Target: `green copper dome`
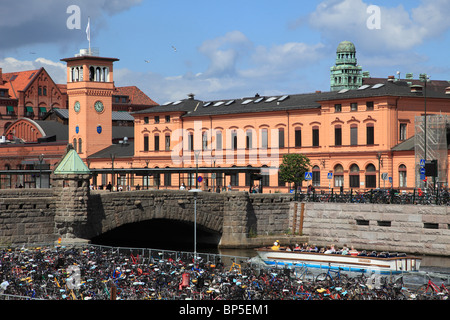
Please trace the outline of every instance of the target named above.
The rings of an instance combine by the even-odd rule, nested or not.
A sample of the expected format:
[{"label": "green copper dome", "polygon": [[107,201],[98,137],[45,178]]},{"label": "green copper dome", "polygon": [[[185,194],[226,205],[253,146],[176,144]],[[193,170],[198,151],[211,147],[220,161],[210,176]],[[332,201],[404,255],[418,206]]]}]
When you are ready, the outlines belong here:
[{"label": "green copper dome", "polygon": [[352,42],[348,41],[343,41],[338,45],[337,49],[337,53],[348,53],[350,52],[355,53],[356,51],[355,45]]}]

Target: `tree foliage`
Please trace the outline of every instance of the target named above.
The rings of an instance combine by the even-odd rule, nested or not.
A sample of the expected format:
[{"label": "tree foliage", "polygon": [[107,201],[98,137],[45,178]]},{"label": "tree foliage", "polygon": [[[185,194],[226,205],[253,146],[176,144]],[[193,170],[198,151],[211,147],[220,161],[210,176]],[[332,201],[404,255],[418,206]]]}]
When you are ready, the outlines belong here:
[{"label": "tree foliage", "polygon": [[294,153],[292,154],[287,154],[283,155],[282,162],[279,168],[280,178],[284,181],[290,183],[294,183],[296,187],[301,184],[305,177],[305,172],[307,172],[310,167],[310,160],[305,155],[301,154]]}]

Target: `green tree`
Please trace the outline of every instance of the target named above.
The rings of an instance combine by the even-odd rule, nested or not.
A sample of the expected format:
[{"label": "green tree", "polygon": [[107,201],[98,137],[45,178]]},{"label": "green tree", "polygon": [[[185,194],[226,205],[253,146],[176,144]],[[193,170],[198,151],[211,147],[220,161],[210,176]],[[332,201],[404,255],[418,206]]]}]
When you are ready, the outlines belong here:
[{"label": "green tree", "polygon": [[293,153],[295,154],[285,154],[282,159],[282,163],[279,167],[280,177],[283,181],[290,183],[294,183],[295,193],[295,200],[297,200],[297,191],[298,187],[304,179],[305,172],[307,172],[310,167],[310,160],[305,155],[301,154]]}]

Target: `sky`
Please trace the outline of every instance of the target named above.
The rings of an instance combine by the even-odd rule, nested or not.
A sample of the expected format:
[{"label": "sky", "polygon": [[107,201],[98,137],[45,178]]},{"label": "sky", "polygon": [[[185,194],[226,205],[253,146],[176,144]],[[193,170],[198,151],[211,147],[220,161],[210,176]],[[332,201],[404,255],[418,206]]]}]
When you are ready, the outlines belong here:
[{"label": "sky", "polygon": [[115,86],[136,86],[158,103],[185,99],[190,92],[203,101],[248,97],[257,93],[263,96],[304,93],[330,90],[330,68],[335,62],[337,45],[346,39],[356,45],[358,64],[373,77],[387,77],[391,75],[413,73],[416,79],[420,73],[427,73],[432,80],[450,80],[450,68],[447,60],[450,42],[450,0],[325,0],[321,1],[287,0],[274,1],[264,0],[87,0],[0,0],[2,7],[0,14],[0,67],[6,72],[29,70],[44,67],[56,83],[66,83],[65,63],[60,59],[74,56],[80,49],[89,47],[86,30],[89,18],[91,47],[99,49],[100,56],[121,59],[113,65]]}]

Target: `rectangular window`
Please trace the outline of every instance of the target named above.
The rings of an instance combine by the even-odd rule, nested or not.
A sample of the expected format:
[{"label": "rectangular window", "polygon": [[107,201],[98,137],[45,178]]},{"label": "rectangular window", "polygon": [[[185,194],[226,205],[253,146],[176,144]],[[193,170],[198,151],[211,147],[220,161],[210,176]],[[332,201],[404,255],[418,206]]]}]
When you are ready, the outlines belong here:
[{"label": "rectangular window", "polygon": [[237,132],[235,131],[234,130],[231,134],[232,151],[233,150],[237,150]]},{"label": "rectangular window", "polygon": [[159,135],[155,135],[154,138],[154,149],[155,151],[159,151]]},{"label": "rectangular window", "polygon": [[372,126],[367,126],[366,144],[369,145],[373,145],[374,143],[374,127]]},{"label": "rectangular window", "polygon": [[301,141],[301,129],[296,129],[295,132],[295,147],[300,147],[302,146]]},{"label": "rectangular window", "polygon": [[170,151],[170,135],[165,135],[165,151]]},{"label": "rectangular window", "polygon": [[267,149],[268,145],[268,133],[267,129],[262,129],[261,136],[261,148],[263,149]]},{"label": "rectangular window", "polygon": [[350,134],[351,132],[350,141],[351,139],[350,143],[352,146],[356,146],[358,143],[358,128],[355,126],[350,128]]},{"label": "rectangular window", "polygon": [[144,138],[144,151],[149,151],[149,139],[148,135],[145,135]]},{"label": "rectangular window", "polygon": [[207,150],[208,146],[208,136],[206,132],[203,132],[202,135],[202,150]]},{"label": "rectangular window", "polygon": [[356,103],[351,103],[350,105],[351,107],[351,111],[358,111],[358,104]]},{"label": "rectangular window", "polygon": [[149,117],[144,117],[144,123],[147,124],[149,123]]},{"label": "rectangular window", "polygon": [[281,178],[280,171],[278,171],[278,186],[282,187],[286,186],[286,181],[285,181]]},{"label": "rectangular window", "polygon": [[334,186],[336,187],[340,187],[344,185],[344,176],[342,175],[334,175]]},{"label": "rectangular window", "polygon": [[170,115],[166,115],[165,117],[165,121],[166,123],[170,123]]},{"label": "rectangular window", "polygon": [[171,174],[169,173],[164,173],[164,186],[171,186]]},{"label": "rectangular window", "polygon": [[154,123],[157,124],[160,122],[159,116],[154,116]]},{"label": "rectangular window", "polygon": [[194,134],[190,133],[188,135],[188,150],[190,151],[194,151],[194,146],[193,135]]},{"label": "rectangular window", "polygon": [[233,186],[239,186],[239,174],[237,173],[235,174],[230,174],[229,179],[230,177],[230,185]]},{"label": "rectangular window", "polygon": [[341,146],[342,144],[342,131],[341,127],[335,127],[335,146]]},{"label": "rectangular window", "polygon": [[376,175],[372,174],[365,176],[365,187],[368,188],[376,188]]},{"label": "rectangular window", "polygon": [[320,171],[312,171],[312,185],[315,186],[320,186]]},{"label": "rectangular window", "polygon": [[337,113],[342,111],[342,107],[341,104],[335,104],[334,109],[335,112]]},{"label": "rectangular window", "polygon": [[222,133],[219,131],[217,131],[216,134],[216,150],[222,150]]},{"label": "rectangular window", "polygon": [[407,126],[407,124],[405,123],[400,123],[399,134],[399,140],[402,140],[400,141],[406,140]]},{"label": "rectangular window", "polygon": [[366,110],[369,111],[374,110],[374,102],[372,101],[367,101],[366,104]]},{"label": "rectangular window", "polygon": [[312,131],[312,136],[313,134],[312,141],[313,146],[319,146],[319,130],[318,128],[314,128]]},{"label": "rectangular window", "polygon": [[283,148],[285,147],[284,140],[285,140],[284,137],[284,129],[279,129],[278,132],[279,148]]},{"label": "rectangular window", "polygon": [[246,133],[246,149],[252,149],[252,131],[248,130]]},{"label": "rectangular window", "polygon": [[350,188],[359,188],[360,186],[360,178],[359,174],[355,174],[357,175],[352,175],[348,176],[350,177]]}]

